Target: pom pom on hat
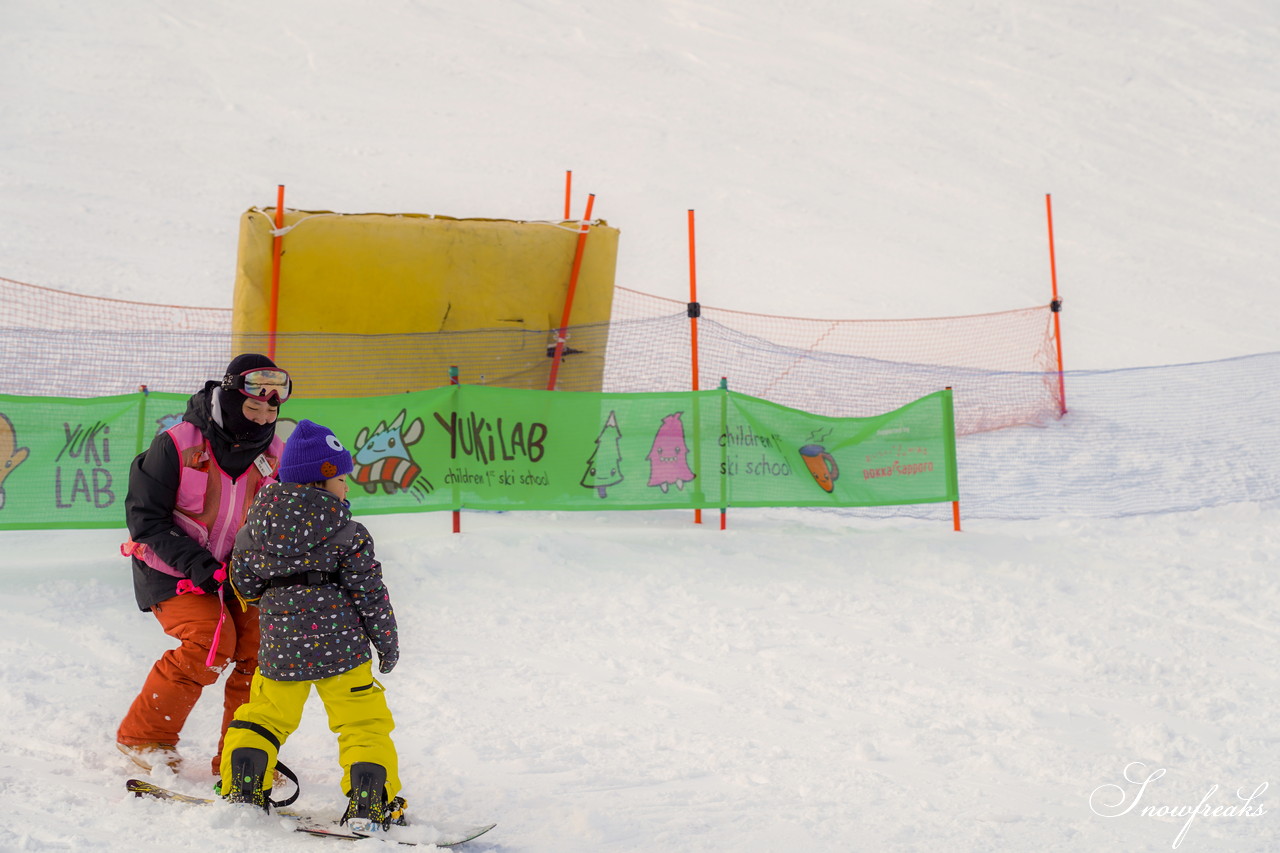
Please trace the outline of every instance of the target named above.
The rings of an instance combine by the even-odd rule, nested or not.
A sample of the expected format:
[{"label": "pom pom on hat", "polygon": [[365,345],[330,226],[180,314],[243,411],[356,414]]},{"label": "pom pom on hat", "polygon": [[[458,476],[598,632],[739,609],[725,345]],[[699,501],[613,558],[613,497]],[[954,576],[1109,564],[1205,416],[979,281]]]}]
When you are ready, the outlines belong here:
[{"label": "pom pom on hat", "polygon": [[289,483],[308,483],[319,482],[350,473],[354,468],[352,457],[332,431],[325,427],[304,418],[299,423],[286,442],[278,474],[279,481]]}]

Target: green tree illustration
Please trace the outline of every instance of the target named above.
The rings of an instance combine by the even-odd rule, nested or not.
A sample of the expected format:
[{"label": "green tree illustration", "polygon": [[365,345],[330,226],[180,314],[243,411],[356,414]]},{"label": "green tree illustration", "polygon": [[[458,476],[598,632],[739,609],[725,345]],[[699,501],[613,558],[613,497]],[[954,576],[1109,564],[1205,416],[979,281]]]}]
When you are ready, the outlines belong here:
[{"label": "green tree illustration", "polygon": [[595,440],[596,448],[587,462],[587,468],[579,485],[588,488],[595,488],[600,498],[607,498],[607,488],[623,481],[622,462],[620,444],[621,434],[617,423],[615,411],[611,411],[600,433]]}]

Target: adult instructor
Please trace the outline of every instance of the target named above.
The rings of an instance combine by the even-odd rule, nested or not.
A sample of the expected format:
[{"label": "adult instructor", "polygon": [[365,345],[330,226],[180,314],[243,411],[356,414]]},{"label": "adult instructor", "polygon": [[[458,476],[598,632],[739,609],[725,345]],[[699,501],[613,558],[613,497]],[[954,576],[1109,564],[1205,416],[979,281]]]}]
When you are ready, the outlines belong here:
[{"label": "adult instructor", "polygon": [[275,480],[283,445],[274,433],[279,409],[292,393],[290,376],[265,355],[246,353],[231,360],[221,381],[210,380],[190,398],[181,423],[157,435],[149,448],[131,464],[125,510],[130,539],[121,551],[131,557],[135,595],[140,610],[152,612],[165,633],[181,643],[157,659],[117,731],[117,746],[123,754],[148,771],[160,764],[176,771],[182,761],[176,749],[184,723],[202,692],[230,666],[225,688],[222,734],[210,765],[215,776],[220,770],[222,742],[235,710],[248,698],[250,683],[257,666],[259,634],[257,613],[240,607],[229,589],[224,591],[225,565],[237,534],[258,491]]}]

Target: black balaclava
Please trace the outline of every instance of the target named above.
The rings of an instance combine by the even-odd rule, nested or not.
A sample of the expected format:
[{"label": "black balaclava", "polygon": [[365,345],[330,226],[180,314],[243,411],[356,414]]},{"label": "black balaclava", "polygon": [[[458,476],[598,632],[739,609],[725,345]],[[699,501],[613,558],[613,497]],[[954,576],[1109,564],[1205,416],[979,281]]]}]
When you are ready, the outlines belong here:
[{"label": "black balaclava", "polygon": [[[275,423],[263,424],[255,423],[244,415],[243,404],[248,398],[238,391],[215,388],[212,400],[215,419],[238,443],[254,443],[269,439],[274,435]],[[279,369],[271,359],[264,355],[252,353],[238,355],[227,367],[224,378],[233,377],[250,370],[266,368]]]}]

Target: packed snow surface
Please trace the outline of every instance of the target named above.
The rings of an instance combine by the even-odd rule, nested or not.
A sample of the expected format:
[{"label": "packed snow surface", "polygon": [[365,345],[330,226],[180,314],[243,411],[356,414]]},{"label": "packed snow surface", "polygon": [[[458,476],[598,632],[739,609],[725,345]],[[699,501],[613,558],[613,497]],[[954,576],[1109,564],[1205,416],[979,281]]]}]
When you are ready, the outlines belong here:
[{"label": "packed snow surface", "polygon": [[[1220,359],[1276,351],[1275,235],[1280,224],[1280,8],[1270,0],[852,3],[839,0],[626,3],[555,0],[356,4],[322,0],[190,5],[132,0],[101,4],[6,0],[0,14],[0,276],[80,293],[149,302],[229,307],[240,212],[273,204],[279,183],[291,208],[538,219],[563,217],[563,172],[574,170],[573,217],[596,192],[595,213],[621,229],[618,283],[681,301],[687,292],[686,209],[697,209],[700,299],[710,305],[773,314],[862,318],[965,315],[1047,303],[1051,290],[1045,195],[1052,196],[1067,368],[1100,370]],[[1178,513],[969,521],[959,535],[944,523],[795,510],[730,511],[727,531],[683,513],[463,513],[463,533],[452,535],[447,514],[368,517],[402,628],[402,663],[386,678],[412,816],[498,825],[474,851],[1266,851],[1280,848],[1275,799],[1280,754],[1279,503],[1240,500]],[[121,530],[0,533],[0,851],[321,851],[333,845],[229,806],[186,807],[129,798],[113,733],[152,661],[172,643],[134,606]],[[341,804],[333,740],[316,701],[283,754],[304,779],[300,807],[336,815]],[[185,769],[157,782],[206,795],[220,709],[206,694],[184,732]],[[1074,437],[1070,415],[1035,442],[1061,434],[1104,491],[1116,448],[1091,457]],[[1031,496],[1054,490],[1032,463],[1015,480]]]}]

